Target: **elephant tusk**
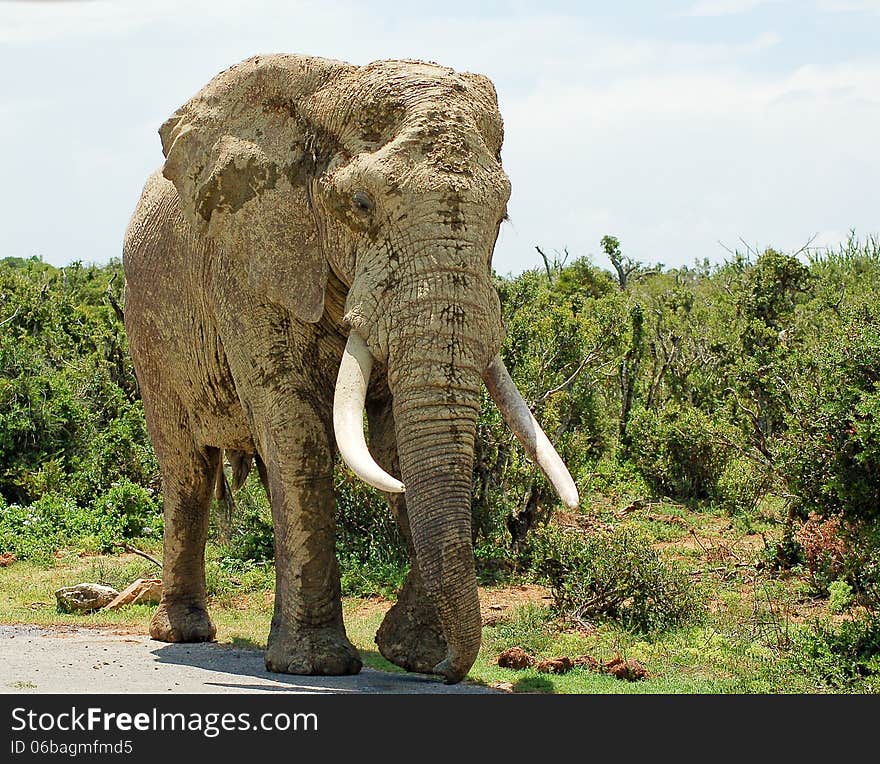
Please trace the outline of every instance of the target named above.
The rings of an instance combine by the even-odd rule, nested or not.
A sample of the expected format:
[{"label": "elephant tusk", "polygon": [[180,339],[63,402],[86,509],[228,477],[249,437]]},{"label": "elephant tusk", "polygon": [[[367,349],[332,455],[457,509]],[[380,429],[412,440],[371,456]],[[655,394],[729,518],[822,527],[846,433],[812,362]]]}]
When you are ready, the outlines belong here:
[{"label": "elephant tusk", "polygon": [[491,395],[508,425],[525,448],[530,457],[537,463],[556,490],[567,508],[576,509],[579,505],[579,497],[577,488],[567,468],[526,404],[510,376],[499,355],[496,355],[484,374],[484,380]]},{"label": "elephant tusk", "polygon": [[402,493],[406,490],[404,484],[390,475],[377,464],[369,452],[364,436],[363,417],[367,388],[373,363],[373,357],[363,339],[353,330],[349,336],[341,361],[334,394],[333,419],[336,441],[342,458],[357,476],[371,486],[389,493]]}]

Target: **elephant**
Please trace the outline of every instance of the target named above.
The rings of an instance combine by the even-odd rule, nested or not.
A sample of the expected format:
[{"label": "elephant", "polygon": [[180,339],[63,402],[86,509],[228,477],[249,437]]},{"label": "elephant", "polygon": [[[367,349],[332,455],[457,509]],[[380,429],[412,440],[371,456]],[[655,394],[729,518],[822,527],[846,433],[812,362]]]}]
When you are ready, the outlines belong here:
[{"label": "elephant", "polygon": [[125,325],[163,486],[164,592],[149,626],[152,638],[170,642],[212,641],[217,636],[206,606],[205,554],[211,500],[225,490],[224,461],[232,466],[234,492],[256,466],[271,506],[275,540],[276,590],[265,660],[268,671],[335,676],[359,672],[362,663],[344,628],[335,540],[334,466],[338,452],[357,477],[384,492],[412,557],[411,570],[375,637],[382,655],[403,668],[459,682],[471,668],[481,644],[481,620],[471,530],[472,473],[482,380],[510,426],[570,508],[578,505],[577,486],[516,389],[498,353],[504,336],[499,299],[492,281],[491,259],[511,189],[500,161],[503,128],[494,85],[484,76],[415,60],[382,60],[362,66],[301,54],[250,57],[215,76],[159,129],[165,162],[147,181],[124,237]]}]

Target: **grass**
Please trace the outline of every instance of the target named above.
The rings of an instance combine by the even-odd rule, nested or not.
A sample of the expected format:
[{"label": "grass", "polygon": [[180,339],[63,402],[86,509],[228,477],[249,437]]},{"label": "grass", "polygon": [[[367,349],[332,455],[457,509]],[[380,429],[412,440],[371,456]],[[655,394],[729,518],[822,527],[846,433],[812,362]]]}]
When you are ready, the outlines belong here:
[{"label": "grass", "polygon": [[[482,650],[467,680],[521,693],[680,693],[810,692],[835,691],[811,674],[796,647],[817,619],[847,619],[850,615],[830,613],[827,601],[814,599],[804,579],[797,575],[773,577],[753,566],[764,547],[756,526],[766,535],[774,530],[765,517],[749,522],[732,520],[722,513],[693,511],[676,505],[649,506],[621,518],[618,508],[608,506],[594,513],[596,523],[631,524],[653,535],[658,549],[688,567],[695,579],[710,591],[709,612],[701,624],[650,636],[632,634],[608,622],[577,629],[551,612],[546,599],[518,602],[515,587],[487,587],[482,590],[484,606],[503,594],[508,602],[495,623],[484,627]],[[83,581],[106,583],[120,590],[136,578],[158,576],[155,565],[132,554],[81,557],[72,551],[55,558],[48,566],[21,560],[0,571],[0,622],[71,626],[105,626],[145,633],[154,607],[145,605],[129,606],[110,613],[74,615],[57,612],[53,591]],[[273,574],[271,567],[222,561],[218,548],[209,545],[208,562],[209,605],[221,644],[258,649],[265,648],[273,607]],[[645,681],[631,683],[579,667],[564,675],[541,674],[533,669],[514,671],[496,666],[499,652],[517,645],[539,658],[589,654],[603,663],[616,654],[641,661],[651,676]],[[373,639],[390,602],[382,597],[345,597],[343,603],[347,632],[370,668],[400,671],[380,656]],[[875,677],[856,681],[846,691],[877,691],[880,686]]]}]

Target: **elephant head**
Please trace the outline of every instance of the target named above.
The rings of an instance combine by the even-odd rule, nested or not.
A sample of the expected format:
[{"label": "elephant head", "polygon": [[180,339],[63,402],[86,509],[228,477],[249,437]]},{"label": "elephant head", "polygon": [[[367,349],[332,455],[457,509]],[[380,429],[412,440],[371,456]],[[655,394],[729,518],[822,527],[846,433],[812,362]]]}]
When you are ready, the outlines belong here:
[{"label": "elephant head", "polygon": [[[570,507],[578,504],[575,484],[515,388],[497,353],[503,338],[499,301],[491,280],[491,257],[511,189],[500,162],[502,124],[494,88],[487,78],[417,61],[381,61],[361,68],[331,60],[296,56],[254,57],[222,73],[163,125],[164,173],[175,185],[190,224],[242,261],[250,285],[306,322],[317,322],[324,312],[324,290],[331,272],[347,290],[345,321],[351,330],[338,375],[334,413],[337,442],[344,459],[361,478],[384,491],[405,493],[419,571],[442,623],[450,653],[435,670],[452,681],[462,678],[477,657],[481,627],[470,527],[473,456],[482,378],[509,424]],[[384,472],[370,457],[363,436],[363,408],[374,360],[382,365],[391,392],[403,483]]]}]

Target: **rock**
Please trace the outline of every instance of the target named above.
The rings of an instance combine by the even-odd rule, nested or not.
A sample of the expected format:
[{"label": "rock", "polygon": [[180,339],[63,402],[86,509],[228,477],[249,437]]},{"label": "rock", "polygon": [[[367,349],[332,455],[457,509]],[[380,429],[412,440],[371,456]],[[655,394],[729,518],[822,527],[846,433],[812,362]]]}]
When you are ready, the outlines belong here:
[{"label": "rock", "polygon": [[623,660],[619,654],[615,654],[613,658],[606,662],[603,670],[619,679],[633,682],[648,678],[648,673],[644,666],[634,659]]},{"label": "rock", "polygon": [[592,656],[584,654],[572,660],[573,666],[587,669],[592,671],[596,671],[600,669],[600,662]]},{"label": "rock", "polygon": [[503,668],[509,668],[519,670],[527,668],[535,664],[535,659],[519,647],[513,647],[503,651],[499,656],[496,663]]},{"label": "rock", "polygon": [[111,587],[92,583],[81,583],[74,586],[61,588],[55,592],[59,610],[66,612],[79,613],[87,613],[101,608],[110,603],[119,593]]},{"label": "rock", "polygon": [[105,606],[104,610],[114,610],[124,605],[131,604],[156,604],[160,602],[162,594],[162,579],[138,579],[130,585]]},{"label": "rock", "polygon": [[543,660],[536,665],[536,671],[543,673],[564,674],[571,670],[573,666],[572,660],[566,656],[557,657]]},{"label": "rock", "polygon": [[7,567],[17,560],[16,555],[10,552],[0,554],[0,567]]}]

